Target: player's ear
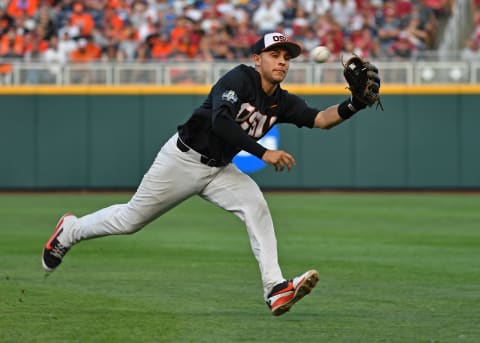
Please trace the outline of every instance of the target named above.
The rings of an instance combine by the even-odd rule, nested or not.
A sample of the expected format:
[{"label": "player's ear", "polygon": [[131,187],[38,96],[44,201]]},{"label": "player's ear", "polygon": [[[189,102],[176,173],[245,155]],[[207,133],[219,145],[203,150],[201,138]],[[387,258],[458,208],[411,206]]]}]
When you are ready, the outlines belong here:
[{"label": "player's ear", "polygon": [[261,60],[261,56],[259,54],[255,54],[253,55],[253,59],[255,66],[255,67],[259,67],[260,65]]}]

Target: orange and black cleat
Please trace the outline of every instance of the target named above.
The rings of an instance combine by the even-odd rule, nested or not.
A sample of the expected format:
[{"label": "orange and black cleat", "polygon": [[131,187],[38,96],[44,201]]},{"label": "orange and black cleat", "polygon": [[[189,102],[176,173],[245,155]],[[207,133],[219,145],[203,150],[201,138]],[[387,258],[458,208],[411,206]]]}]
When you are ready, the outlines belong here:
[{"label": "orange and black cleat", "polygon": [[275,317],[288,312],[295,303],[311,292],[318,282],[319,276],[318,272],[315,270],[309,270],[300,276],[295,278],[292,280],[287,280],[274,286],[267,298],[266,302]]},{"label": "orange and black cleat", "polygon": [[44,247],[42,257],[42,265],[45,271],[49,272],[53,272],[61,263],[63,258],[69,250],[71,248],[62,244],[58,239],[63,232],[66,224],[70,224],[72,220],[78,219],[71,213],[67,213],[62,216],[58,222],[52,235],[47,242]]}]

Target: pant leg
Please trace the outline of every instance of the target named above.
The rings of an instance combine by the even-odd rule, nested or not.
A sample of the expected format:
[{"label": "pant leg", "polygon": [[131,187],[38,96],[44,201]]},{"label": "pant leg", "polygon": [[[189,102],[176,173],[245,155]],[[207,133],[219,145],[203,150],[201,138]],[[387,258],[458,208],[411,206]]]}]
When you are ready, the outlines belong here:
[{"label": "pant leg", "polygon": [[143,178],[135,194],[126,204],[116,204],[79,218],[62,236],[63,244],[69,246],[82,240],[109,235],[130,234],[136,232],[152,221],[191,196],[199,193],[212,178],[212,168],[204,165],[192,156],[179,150],[176,146],[177,135],[174,135],[161,149],[152,165]]},{"label": "pant leg", "polygon": [[273,223],[267,203],[261,191],[256,183],[247,175],[242,172],[234,165],[230,164],[221,171],[205,188],[200,194],[203,198],[224,209],[235,214],[245,223],[254,255],[259,264],[264,291],[264,295],[265,299],[273,286],[278,283],[284,280],[278,261],[276,236],[275,235]]}]

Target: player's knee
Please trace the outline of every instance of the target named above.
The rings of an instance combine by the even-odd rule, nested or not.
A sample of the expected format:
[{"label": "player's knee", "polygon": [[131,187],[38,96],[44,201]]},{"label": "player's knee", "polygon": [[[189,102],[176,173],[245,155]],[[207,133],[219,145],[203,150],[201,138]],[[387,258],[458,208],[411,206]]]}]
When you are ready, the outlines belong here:
[{"label": "player's knee", "polygon": [[128,235],[134,234],[135,233],[142,229],[145,225],[144,223],[135,223],[129,222],[124,224],[124,233]]},{"label": "player's knee", "polygon": [[123,233],[127,235],[130,235],[135,233],[139,231],[141,229],[135,226],[128,225],[124,227]]},{"label": "player's knee", "polygon": [[268,216],[269,212],[268,205],[266,201],[263,197],[259,197],[261,198],[257,198],[253,201],[250,201],[248,207],[249,208],[248,212],[252,214],[255,218],[261,217]]},{"label": "player's knee", "polygon": [[139,231],[139,230],[145,226],[146,225],[139,221],[132,221],[130,217],[129,221],[124,218],[119,218],[118,223],[117,221],[117,226],[119,229],[119,233],[128,235],[133,234]]},{"label": "player's knee", "polygon": [[124,207],[117,213],[118,225],[121,229],[122,234],[133,234],[137,232],[143,228],[147,223],[147,221],[135,212],[129,211]]}]

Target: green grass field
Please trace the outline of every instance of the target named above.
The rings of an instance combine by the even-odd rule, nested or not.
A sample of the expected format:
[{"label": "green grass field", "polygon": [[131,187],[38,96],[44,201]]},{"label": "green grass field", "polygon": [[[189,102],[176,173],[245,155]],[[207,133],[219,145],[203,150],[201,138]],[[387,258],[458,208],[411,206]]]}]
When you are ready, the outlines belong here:
[{"label": "green grass field", "polygon": [[83,242],[74,247],[56,272],[47,277],[41,268],[40,253],[59,216],[67,211],[82,215],[111,204],[128,201],[130,194],[0,194],[0,342],[348,342],[480,342],[480,194],[389,194],[267,193],[277,232],[280,260],[285,276],[291,277],[311,268],[319,269],[320,281],[315,291],[282,317],[273,317],[263,302],[259,272],[243,224],[235,217],[198,198],[191,199],[160,218],[135,235],[109,237]]}]

